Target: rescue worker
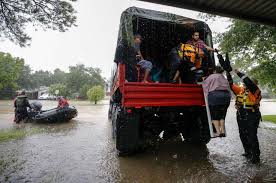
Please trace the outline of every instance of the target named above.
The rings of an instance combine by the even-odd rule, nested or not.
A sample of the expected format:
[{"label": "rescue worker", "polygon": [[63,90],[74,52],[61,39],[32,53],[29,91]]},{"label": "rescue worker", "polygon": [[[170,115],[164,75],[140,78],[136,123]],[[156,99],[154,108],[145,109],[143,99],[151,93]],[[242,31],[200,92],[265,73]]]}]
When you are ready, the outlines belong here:
[{"label": "rescue worker", "polygon": [[260,160],[260,155],[259,144],[257,135],[257,131],[261,118],[261,114],[259,109],[261,97],[261,92],[257,85],[258,85],[258,80],[252,80],[246,75],[242,73],[235,69],[235,73],[241,78],[245,86],[244,87],[234,84],[230,73],[227,71],[227,78],[229,82],[230,86],[232,90],[236,96],[236,101],[235,106],[237,110],[237,119],[239,130],[240,137],[245,153],[242,155],[250,159],[252,163],[258,163]]},{"label": "rescue worker", "polygon": [[31,108],[30,104],[29,103],[28,99],[26,95],[26,92],[23,90],[16,98],[14,102],[15,112],[15,117],[14,122],[19,123],[21,121],[25,120],[28,116],[27,107]]},{"label": "rescue worker", "polygon": [[62,108],[70,106],[69,105],[68,100],[62,96],[58,97],[58,108]]}]

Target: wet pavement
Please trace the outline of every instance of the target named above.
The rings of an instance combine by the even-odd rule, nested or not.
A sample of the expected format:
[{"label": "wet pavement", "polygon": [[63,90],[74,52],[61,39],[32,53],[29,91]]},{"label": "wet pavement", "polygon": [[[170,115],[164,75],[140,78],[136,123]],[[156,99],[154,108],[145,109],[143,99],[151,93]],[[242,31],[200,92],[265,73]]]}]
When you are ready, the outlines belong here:
[{"label": "wet pavement", "polygon": [[[276,129],[260,127],[258,134],[260,143],[261,155],[261,165],[254,165],[247,161],[241,154],[243,151],[241,143],[239,139],[237,126],[235,118],[235,110],[232,104],[229,109],[226,121],[227,137],[212,139],[207,146],[196,146],[185,144],[178,140],[169,141],[164,144],[161,144],[157,154],[153,149],[149,149],[145,152],[131,157],[118,157],[115,149],[115,145],[111,137],[111,125],[107,118],[108,105],[106,100],[103,104],[97,105],[93,105],[87,102],[70,102],[77,107],[79,113],[78,117],[67,123],[49,124],[24,124],[20,126],[12,125],[13,113],[11,101],[0,101],[0,128],[30,128],[34,127],[44,129],[41,133],[26,137],[22,139],[0,142],[0,182],[80,182],[78,183],[87,182],[276,182]],[[262,112],[265,114],[275,114],[276,102],[263,102]],[[43,101],[44,108],[50,108],[55,106],[57,102],[51,101]]]}]

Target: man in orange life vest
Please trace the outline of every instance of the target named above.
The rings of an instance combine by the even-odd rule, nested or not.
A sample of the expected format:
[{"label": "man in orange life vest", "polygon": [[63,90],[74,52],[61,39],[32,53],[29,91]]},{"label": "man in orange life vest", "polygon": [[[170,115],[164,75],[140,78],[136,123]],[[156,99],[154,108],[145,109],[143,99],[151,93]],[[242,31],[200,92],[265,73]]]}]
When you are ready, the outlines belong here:
[{"label": "man in orange life vest", "polygon": [[241,78],[245,86],[246,87],[237,86],[239,85],[234,84],[231,76],[229,72],[227,72],[227,78],[229,82],[230,86],[232,90],[236,96],[236,101],[235,105],[237,109],[237,119],[239,130],[240,138],[245,151],[242,155],[250,159],[252,163],[258,163],[260,160],[260,155],[259,144],[257,135],[257,131],[261,118],[261,114],[259,109],[261,97],[261,92],[257,85],[258,83],[256,79],[251,80],[248,76],[242,73],[235,69],[235,73]]}]

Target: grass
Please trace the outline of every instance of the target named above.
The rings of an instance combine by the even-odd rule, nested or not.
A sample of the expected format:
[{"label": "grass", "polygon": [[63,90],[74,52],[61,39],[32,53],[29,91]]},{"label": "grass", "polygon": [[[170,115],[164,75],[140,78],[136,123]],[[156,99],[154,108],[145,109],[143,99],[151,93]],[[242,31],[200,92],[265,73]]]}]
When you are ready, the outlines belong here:
[{"label": "grass", "polygon": [[19,129],[14,129],[0,130],[0,142],[6,141],[14,139],[20,139],[25,137],[28,136],[35,134],[36,134],[42,131],[42,129],[36,128],[23,128]]},{"label": "grass", "polygon": [[263,115],[262,117],[263,121],[267,121],[272,122],[276,124],[276,115]]}]

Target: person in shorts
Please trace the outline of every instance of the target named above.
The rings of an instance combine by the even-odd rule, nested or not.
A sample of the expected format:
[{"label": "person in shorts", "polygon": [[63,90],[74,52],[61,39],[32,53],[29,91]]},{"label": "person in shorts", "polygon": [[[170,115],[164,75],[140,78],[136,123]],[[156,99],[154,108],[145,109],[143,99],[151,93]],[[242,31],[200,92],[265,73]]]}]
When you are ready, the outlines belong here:
[{"label": "person in shorts", "polygon": [[144,59],[142,54],[141,53],[140,46],[142,42],[142,36],[139,34],[135,34],[134,37],[134,48],[136,52],[136,58],[138,62],[137,65],[139,65],[145,72],[143,80],[144,83],[148,83],[148,80],[147,80],[151,71],[153,67],[152,63],[149,61]]}]

